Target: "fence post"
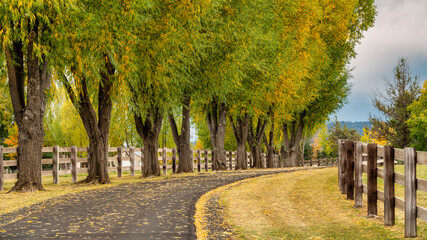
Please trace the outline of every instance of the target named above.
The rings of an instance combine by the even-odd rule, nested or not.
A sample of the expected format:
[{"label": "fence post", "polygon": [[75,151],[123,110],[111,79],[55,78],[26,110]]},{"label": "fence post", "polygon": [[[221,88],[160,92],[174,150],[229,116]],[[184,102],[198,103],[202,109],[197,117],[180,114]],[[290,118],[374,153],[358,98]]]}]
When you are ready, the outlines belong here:
[{"label": "fence post", "polygon": [[[245,150],[245,160],[246,168],[244,169],[250,168],[248,166],[249,164],[248,159],[249,161],[248,156],[248,154]],[[237,165],[237,153],[236,151],[235,160],[235,168]]]},{"label": "fence post", "polygon": [[172,172],[175,173],[176,173],[176,155],[177,157],[176,152],[176,148],[173,148],[172,151]]},{"label": "fence post", "polygon": [[118,146],[120,147],[117,147],[117,173],[119,179],[122,175],[122,146]]},{"label": "fence post", "polygon": [[208,169],[208,150],[203,151],[205,152],[205,170],[207,173]]},{"label": "fence post", "polygon": [[201,151],[199,148],[197,151],[197,164],[198,172],[201,172]]},{"label": "fence post", "polygon": [[346,181],[347,189],[347,199],[352,200],[354,200],[354,142],[350,140],[346,140],[345,142],[346,148],[345,146],[347,158]]},{"label": "fence post", "polygon": [[53,148],[53,180],[53,184],[59,184],[59,146],[55,145]]},{"label": "fence post", "polygon": [[317,160],[317,166],[320,166],[321,164],[319,157]]},{"label": "fence post", "polygon": [[378,215],[377,214],[377,144],[373,143],[369,143],[368,146],[368,170],[367,175],[368,191],[367,195],[368,207],[368,216]]},{"label": "fence post", "polygon": [[249,158],[250,162],[249,160],[250,164],[250,167],[253,167],[253,158],[252,153],[249,153]]},{"label": "fence post", "polygon": [[355,147],[354,165],[355,167],[355,207],[362,207],[363,203],[363,174],[363,164],[362,166],[363,160],[362,154],[363,148],[363,146],[361,142],[356,142],[354,147]]},{"label": "fence post", "polygon": [[232,162],[232,158],[233,160],[232,156],[233,152],[231,151],[229,151],[229,162],[230,160],[229,165],[230,170],[233,170],[232,165],[233,165]]},{"label": "fence post", "polygon": [[135,155],[134,151],[135,151],[134,147],[130,147],[129,153],[130,161],[130,168],[131,176],[135,177]]},{"label": "fence post", "polygon": [[394,152],[394,148],[388,145],[384,147],[384,224],[387,226],[393,226],[395,222],[395,199],[394,178],[394,158],[395,160]]},{"label": "fence post", "polygon": [[341,167],[342,163],[341,165],[342,160],[341,153],[341,139],[338,139],[337,143],[338,149],[338,177],[339,191],[340,189],[341,193],[343,193],[343,189],[342,176],[341,178],[342,172]]},{"label": "fence post", "polygon": [[[77,148],[76,146],[72,146],[71,149],[71,163],[72,167],[71,171],[72,177],[72,182],[75,183],[77,182]],[[90,157],[88,154],[88,158]],[[89,158],[88,161],[89,163]]]},{"label": "fence post", "polygon": [[0,145],[0,191],[3,191],[4,189],[4,172],[3,155],[3,146]]},{"label": "fence post", "polygon": [[162,158],[163,168],[163,172],[166,176],[167,172],[167,151],[166,147],[163,147]]},{"label": "fence post", "polygon": [[414,148],[405,148],[404,151],[405,157],[404,161],[405,175],[405,237],[416,237],[417,235],[416,216],[417,218],[416,203],[416,168],[417,154]]},{"label": "fence post", "polygon": [[339,147],[340,157],[341,175],[341,180],[342,188],[341,190],[342,194],[346,194],[347,192],[346,174],[347,166],[347,156],[345,147],[344,143],[344,139],[339,142],[340,149]]}]

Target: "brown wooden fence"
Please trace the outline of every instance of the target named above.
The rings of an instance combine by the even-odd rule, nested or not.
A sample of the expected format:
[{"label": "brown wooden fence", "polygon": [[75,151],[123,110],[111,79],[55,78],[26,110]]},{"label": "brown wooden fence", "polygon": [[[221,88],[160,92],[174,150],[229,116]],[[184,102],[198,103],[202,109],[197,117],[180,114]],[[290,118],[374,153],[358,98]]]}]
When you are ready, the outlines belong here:
[{"label": "brown wooden fence", "polygon": [[[42,176],[53,176],[53,183],[58,184],[60,175],[72,175],[72,182],[77,182],[77,175],[83,173],[87,173],[87,147],[63,147],[55,146],[53,147],[43,147],[42,151],[49,157],[42,159]],[[110,147],[108,151],[110,157],[108,158],[109,172],[117,172],[119,178],[124,171],[129,172],[134,177],[135,171],[142,168],[142,148]],[[16,169],[17,165],[16,154],[16,148],[12,147],[4,147],[0,146],[0,191],[3,191],[3,186],[4,180],[17,179],[17,174],[10,169]],[[168,172],[175,173],[179,159],[176,149],[159,148],[158,153],[158,158],[163,174],[167,174]],[[193,170],[199,172],[212,170],[212,150],[193,150]],[[304,161],[304,166],[310,166],[333,165],[337,163],[337,159],[316,159]],[[226,151],[227,167],[228,170],[235,169],[235,162],[236,152]],[[279,161],[279,155],[275,155],[273,159],[274,163],[274,167],[284,167],[284,163]],[[250,151],[245,155],[249,167],[252,165],[253,161]],[[266,158],[264,153],[263,156],[264,166],[266,166]],[[12,158],[12,160],[3,160],[6,158]]]},{"label": "brown wooden fence", "polygon": [[[382,146],[371,143],[368,144],[346,140],[338,140],[339,149],[338,180],[341,193],[346,194],[347,198],[355,201],[355,207],[362,207],[362,200],[363,194],[367,194],[367,209],[368,215],[377,215],[377,200],[384,202],[384,224],[390,226],[395,224],[395,207],[405,212],[405,237],[417,237],[417,218],[427,221],[427,209],[417,205],[417,190],[427,192],[427,180],[416,178],[416,169],[417,165],[423,165],[427,164],[427,152],[415,151],[415,148],[395,149],[390,146]],[[404,200],[395,196],[395,183],[405,186],[405,195]],[[404,166],[404,175],[394,171],[394,167],[397,161],[403,162]],[[384,192],[377,189],[377,178],[384,178]],[[363,173],[367,174],[367,185],[363,184]],[[378,164],[384,165],[384,168],[377,168]]]}]

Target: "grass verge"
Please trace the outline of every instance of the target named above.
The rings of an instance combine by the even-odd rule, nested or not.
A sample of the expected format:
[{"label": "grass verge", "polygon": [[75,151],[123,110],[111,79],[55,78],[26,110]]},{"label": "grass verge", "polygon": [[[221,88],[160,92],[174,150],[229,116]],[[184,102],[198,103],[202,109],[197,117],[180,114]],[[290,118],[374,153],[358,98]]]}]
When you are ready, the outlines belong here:
[{"label": "grass verge", "polygon": [[385,227],[380,216],[374,219],[366,219],[366,208],[356,209],[352,207],[354,203],[345,199],[338,191],[338,186],[336,174],[337,168],[324,168],[326,169],[313,170],[280,174],[269,177],[255,178],[233,188],[226,189],[220,201],[224,206],[226,214],[226,223],[231,225],[240,239],[401,239],[404,235],[404,230],[401,226]]}]

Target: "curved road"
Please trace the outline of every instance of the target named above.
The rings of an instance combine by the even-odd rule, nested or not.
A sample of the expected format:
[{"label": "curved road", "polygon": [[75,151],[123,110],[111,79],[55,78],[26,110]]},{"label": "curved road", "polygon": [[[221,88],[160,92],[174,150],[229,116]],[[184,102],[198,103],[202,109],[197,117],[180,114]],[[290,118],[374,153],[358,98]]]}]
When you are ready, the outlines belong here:
[{"label": "curved road", "polygon": [[0,239],[42,239],[55,238],[80,239],[196,239],[194,221],[195,205],[198,199],[205,193],[211,190],[230,183],[244,179],[263,175],[291,171],[284,169],[279,170],[267,171],[218,172],[211,174],[200,174],[196,176],[174,178],[122,185],[114,187],[68,195],[61,197],[49,202],[47,206],[42,205],[36,210],[16,222],[12,222],[0,227]]}]

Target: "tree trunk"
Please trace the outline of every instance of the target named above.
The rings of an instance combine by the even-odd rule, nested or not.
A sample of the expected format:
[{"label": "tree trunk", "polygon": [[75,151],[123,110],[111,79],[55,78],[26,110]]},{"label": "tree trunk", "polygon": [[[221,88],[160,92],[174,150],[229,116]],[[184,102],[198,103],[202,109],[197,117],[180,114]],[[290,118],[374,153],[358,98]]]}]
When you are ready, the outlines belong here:
[{"label": "tree trunk", "polygon": [[[302,134],[304,125],[304,121],[303,121],[306,114],[305,110],[299,114],[299,116],[298,120],[293,120],[290,124],[284,123],[283,125],[284,143],[284,147],[286,158],[286,160],[288,164],[288,166],[294,167],[298,166],[298,152],[299,148],[302,138]],[[288,132],[291,134],[290,139]]]},{"label": "tree trunk", "polygon": [[281,167],[288,167],[287,160],[286,152],[284,146],[281,146],[280,151],[280,157]]},{"label": "tree trunk", "polygon": [[97,183],[104,184],[110,183],[108,172],[108,139],[106,139],[101,135],[97,137],[92,135],[89,139],[88,158],[88,176],[83,182]]},{"label": "tree trunk", "polygon": [[227,109],[224,103],[219,103],[215,100],[210,104],[210,108],[207,113],[207,123],[210,133],[211,144],[213,148],[212,165],[212,170],[227,170],[226,161],[226,157],[224,153],[224,149],[226,126],[226,117]]},{"label": "tree trunk", "polygon": [[160,111],[159,107],[151,107],[148,111],[144,121],[143,121],[141,117],[134,113],[134,116],[136,127],[138,133],[141,137],[143,141],[144,149],[143,166],[143,177],[160,176],[160,168],[158,160],[158,140],[160,133],[162,124],[163,116]]},{"label": "tree trunk", "polygon": [[176,122],[173,115],[171,114],[168,115],[169,121],[171,128],[174,141],[177,146],[179,157],[177,173],[189,172],[193,172],[193,157],[190,142],[190,108],[191,96],[189,95],[185,95],[182,101],[183,106],[182,109],[182,119],[181,134],[178,134],[178,130],[177,127]]},{"label": "tree trunk", "polygon": [[160,176],[160,168],[158,160],[158,137],[157,139],[153,138],[145,137],[143,139],[144,148],[143,146],[143,155],[144,153],[143,162],[143,177]]},{"label": "tree trunk", "polygon": [[266,135],[264,131],[263,135],[264,139],[266,148],[267,150],[267,157],[266,155],[267,166],[268,168],[272,168],[276,167],[274,165],[274,115],[272,115],[271,124],[269,135],[269,142]]},{"label": "tree trunk", "polygon": [[63,82],[71,101],[76,108],[81,118],[87,134],[89,138],[88,177],[80,182],[107,184],[110,183],[108,172],[108,140],[111,116],[112,109],[112,105],[110,93],[112,88],[112,81],[111,79],[114,74],[115,70],[107,55],[105,55],[105,69],[101,69],[101,80],[98,87],[98,115],[96,112],[91,102],[90,96],[86,79],[82,76],[81,81],[82,87],[80,93],[76,95],[70,83],[65,75],[63,77]]},{"label": "tree trunk", "polygon": [[229,116],[230,123],[232,124],[233,130],[234,135],[237,143],[236,164],[235,168],[236,170],[243,169],[247,169],[247,165],[246,154],[245,145],[248,137],[249,129],[249,116],[246,112],[243,119],[240,115],[237,119],[235,124],[233,117]]},{"label": "tree trunk", "polygon": [[267,123],[267,119],[263,120],[262,119],[258,119],[258,121],[256,129],[253,129],[252,124],[253,120],[249,122],[249,128],[248,141],[253,157],[253,165],[250,167],[257,168],[263,168],[265,167],[261,157],[261,146],[264,135],[265,128]]},{"label": "tree trunk", "polygon": [[302,142],[301,158],[302,164],[304,167],[305,155],[304,157],[305,153],[304,155],[305,148],[306,136],[304,136]]},{"label": "tree trunk", "polygon": [[[43,120],[46,104],[45,93],[50,86],[51,74],[48,65],[50,64],[43,54],[41,59],[33,54],[33,48],[34,42],[30,39],[26,49],[23,48],[22,41],[16,41],[12,43],[13,47],[9,46],[5,46],[5,51],[9,84],[9,88],[14,114],[14,118],[18,128],[18,144],[17,153],[18,159],[17,163],[18,167],[18,179],[14,186],[9,192],[32,192],[43,189],[41,178],[42,158],[42,147],[44,135]],[[33,27],[34,31],[29,32],[35,37],[33,39],[37,39],[38,33],[38,20]],[[26,55],[24,59],[24,49],[26,51]],[[27,86],[24,85],[27,78]],[[26,58],[26,64],[23,63]],[[24,66],[27,68],[25,72]]]}]

